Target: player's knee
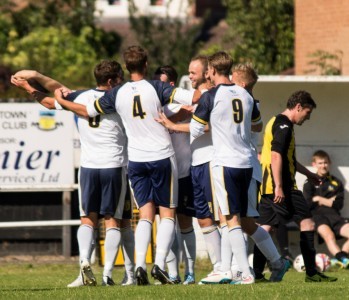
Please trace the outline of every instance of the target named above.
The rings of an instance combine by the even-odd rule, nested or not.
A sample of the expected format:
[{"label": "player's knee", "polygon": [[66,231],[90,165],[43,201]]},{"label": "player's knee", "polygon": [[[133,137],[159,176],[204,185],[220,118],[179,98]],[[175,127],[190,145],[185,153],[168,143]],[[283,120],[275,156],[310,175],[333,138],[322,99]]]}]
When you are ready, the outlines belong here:
[{"label": "player's knee", "polygon": [[210,226],[214,225],[214,223],[212,219],[210,218],[205,218],[201,219],[198,219],[199,226],[201,227],[201,228]]},{"label": "player's knee", "polygon": [[300,230],[303,231],[314,231],[315,229],[315,224],[313,220],[309,218],[307,219],[303,219],[300,223]]},{"label": "player's knee", "polygon": [[120,227],[123,228],[131,227],[131,219],[123,219],[122,218]]},{"label": "player's knee", "polygon": [[255,219],[250,218],[246,217],[248,218],[241,218],[241,224],[243,231],[247,233],[249,235],[253,235],[256,231],[258,227],[257,226],[254,220]]}]

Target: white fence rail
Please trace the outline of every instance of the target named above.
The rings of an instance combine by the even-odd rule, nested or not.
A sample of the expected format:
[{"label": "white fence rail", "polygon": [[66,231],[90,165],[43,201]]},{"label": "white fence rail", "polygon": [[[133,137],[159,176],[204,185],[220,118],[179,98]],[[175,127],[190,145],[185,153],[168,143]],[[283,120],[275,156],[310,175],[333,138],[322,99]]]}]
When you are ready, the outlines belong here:
[{"label": "white fence rail", "polygon": [[59,185],[55,186],[45,185],[34,184],[32,185],[6,185],[0,186],[0,192],[56,192],[73,191],[77,189],[78,189],[78,184],[64,185]]},{"label": "white fence rail", "polygon": [[62,254],[66,257],[71,257],[71,231],[69,226],[75,226],[80,225],[80,220],[71,220],[71,192],[78,188],[78,184],[73,184],[71,185],[60,185],[56,186],[40,185],[30,185],[14,186],[8,185],[4,186],[0,186],[0,192],[62,192],[62,220],[27,221],[0,222],[0,228],[11,228],[34,227],[43,227],[62,226]]},{"label": "white fence rail", "polygon": [[10,228],[29,227],[44,227],[65,226],[73,226],[80,225],[81,221],[79,220],[48,220],[46,221],[26,221],[4,222],[0,222],[0,228]]}]

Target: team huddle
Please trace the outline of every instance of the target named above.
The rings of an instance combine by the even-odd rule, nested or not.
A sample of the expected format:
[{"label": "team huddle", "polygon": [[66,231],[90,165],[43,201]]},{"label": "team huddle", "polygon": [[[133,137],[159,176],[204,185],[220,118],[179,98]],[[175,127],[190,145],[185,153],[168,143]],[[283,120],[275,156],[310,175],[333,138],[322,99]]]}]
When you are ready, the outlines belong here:
[{"label": "team huddle", "polygon": [[[112,273],[118,249],[121,244],[125,263],[125,275],[121,285],[149,285],[146,257],[156,213],[160,216],[157,228],[155,261],[150,273],[160,284],[195,284],[196,243],[193,221],[195,216],[202,231],[213,271],[197,283],[202,284],[251,284],[259,282],[280,282],[290,266],[290,262],[280,255],[269,233],[272,228],[294,219],[300,227],[300,249],[304,259],[307,282],[328,282],[337,280],[318,271],[315,264],[314,223],[306,200],[295,184],[295,171],[305,174],[310,182],[318,183],[320,178],[296,161],[293,124],[300,125],[309,118],[316,104],[307,91],[297,91],[288,98],[286,110],[273,118],[266,124],[262,153],[259,161],[256,137],[263,127],[258,100],[254,99],[252,90],[259,77],[250,65],[235,65],[227,53],[220,51],[208,56],[198,56],[191,59],[188,69],[193,91],[175,87],[177,73],[172,66],[159,67],[152,80],[147,80],[147,52],[139,46],[131,46],[122,54],[131,80],[124,83],[124,72],[117,61],[101,61],[94,70],[97,87],[89,90],[72,91],[58,82],[35,71],[20,70],[11,79],[12,83],[30,93],[39,103],[48,108],[70,110],[76,114],[81,143],[81,160],[79,172],[79,193],[81,224],[77,234],[80,259],[80,275],[67,287],[74,287],[97,284],[91,265],[91,257],[94,247],[99,217],[105,219],[105,261],[101,285],[113,286]],[[246,234],[255,242],[253,269],[248,264]],[[135,232],[131,229],[132,201],[139,210],[139,219]],[[179,248],[183,248],[185,267],[183,282],[179,269]],[[270,279],[265,278],[263,271],[267,260],[271,271]],[[54,93],[54,98],[47,95],[42,87]]]}]

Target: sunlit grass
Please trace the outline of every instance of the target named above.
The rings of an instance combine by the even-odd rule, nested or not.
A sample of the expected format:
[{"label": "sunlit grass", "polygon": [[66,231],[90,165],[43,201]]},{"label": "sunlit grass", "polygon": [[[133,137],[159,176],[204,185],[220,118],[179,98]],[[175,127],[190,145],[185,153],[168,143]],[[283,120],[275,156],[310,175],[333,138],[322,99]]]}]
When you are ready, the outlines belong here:
[{"label": "sunlit grass", "polygon": [[[67,284],[74,280],[78,274],[78,265],[71,263],[56,263],[52,264],[30,263],[1,263],[0,268],[0,299],[184,299],[229,299],[289,299],[347,299],[349,290],[349,270],[343,270],[329,273],[340,278],[334,283],[304,283],[305,274],[290,270],[281,283],[271,283],[240,286],[226,285],[158,286],[154,285],[143,287],[136,286],[126,287],[119,286],[107,287],[99,286],[102,274],[102,268],[97,265],[92,266],[99,284],[98,287],[66,288]],[[211,271],[207,262],[198,262],[196,269],[196,275],[197,281]],[[123,275],[123,268],[118,267],[114,271],[113,278],[115,282],[121,282]],[[148,274],[151,267],[148,265]]]}]

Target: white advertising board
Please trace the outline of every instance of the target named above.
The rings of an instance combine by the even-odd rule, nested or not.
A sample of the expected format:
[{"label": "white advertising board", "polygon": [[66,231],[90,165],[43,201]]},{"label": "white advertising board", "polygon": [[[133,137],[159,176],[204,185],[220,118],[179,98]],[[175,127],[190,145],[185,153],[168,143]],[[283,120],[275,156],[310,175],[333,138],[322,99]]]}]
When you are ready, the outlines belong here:
[{"label": "white advertising board", "polygon": [[36,103],[0,103],[0,188],[5,186],[31,186],[34,188],[38,186],[55,186],[70,185],[74,184],[74,147],[73,138],[75,125],[72,112],[49,110]]}]

